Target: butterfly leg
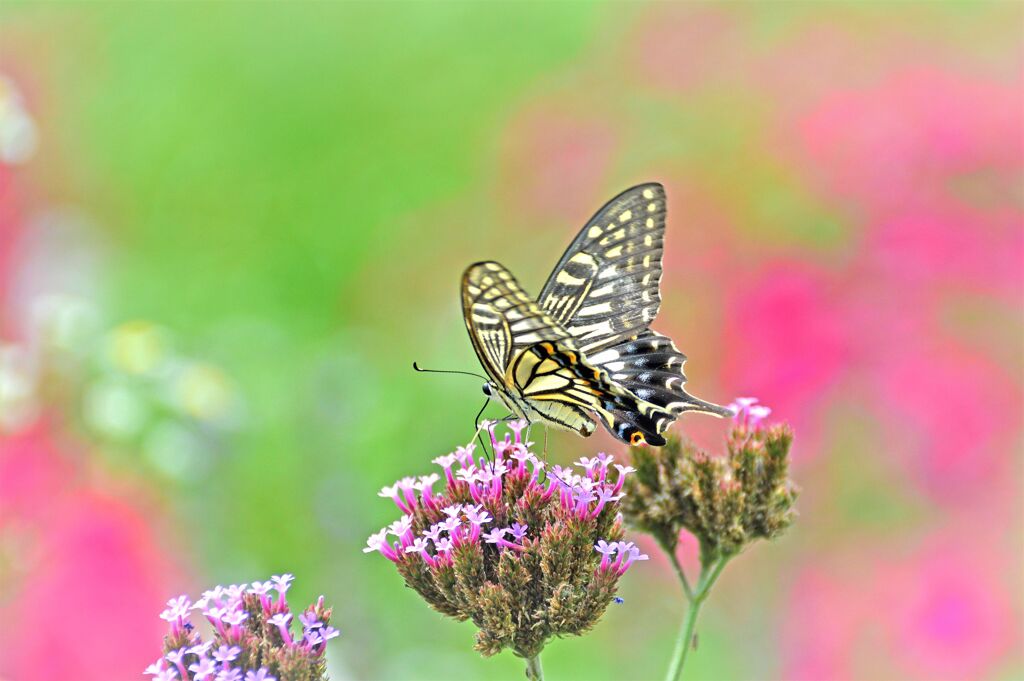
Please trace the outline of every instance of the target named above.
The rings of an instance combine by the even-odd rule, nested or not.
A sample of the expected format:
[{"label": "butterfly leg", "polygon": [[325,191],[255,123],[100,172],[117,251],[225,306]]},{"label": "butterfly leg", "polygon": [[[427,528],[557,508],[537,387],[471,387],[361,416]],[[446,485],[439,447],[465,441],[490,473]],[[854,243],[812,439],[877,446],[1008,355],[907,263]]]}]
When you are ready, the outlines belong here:
[{"label": "butterfly leg", "polygon": [[482,428],[480,419],[489,403],[489,398],[488,398],[481,409],[475,417],[475,422],[476,436],[481,445],[481,448],[484,453],[485,457],[493,463],[493,454],[489,454],[485,441],[482,436]]}]

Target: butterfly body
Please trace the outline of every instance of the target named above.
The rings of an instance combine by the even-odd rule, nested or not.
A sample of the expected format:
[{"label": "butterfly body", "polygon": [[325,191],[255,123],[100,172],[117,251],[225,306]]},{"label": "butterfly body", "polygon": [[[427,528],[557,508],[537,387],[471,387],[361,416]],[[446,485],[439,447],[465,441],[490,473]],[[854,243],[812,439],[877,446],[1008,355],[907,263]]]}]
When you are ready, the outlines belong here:
[{"label": "butterfly body", "polygon": [[485,393],[499,400],[516,415],[532,422],[541,422],[589,436],[596,428],[595,416],[615,436],[628,444],[664,444],[661,434],[683,411],[700,411],[724,416],[732,412],[693,397],[684,390],[683,356],[669,339],[648,329],[660,306],[661,260],[665,211],[664,189],[658,184],[645,184],[627,190],[604,206],[583,228],[566,251],[536,300],[527,294],[506,267],[492,261],[471,264],[462,277],[463,316],[476,354],[491,380],[484,387]]}]

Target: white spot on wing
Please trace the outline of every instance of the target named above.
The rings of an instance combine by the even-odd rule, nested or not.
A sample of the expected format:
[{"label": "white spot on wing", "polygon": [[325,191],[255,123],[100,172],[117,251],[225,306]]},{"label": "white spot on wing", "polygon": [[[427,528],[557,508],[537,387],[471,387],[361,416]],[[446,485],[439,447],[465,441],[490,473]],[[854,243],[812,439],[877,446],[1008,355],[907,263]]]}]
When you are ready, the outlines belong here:
[{"label": "white spot on wing", "polygon": [[595,364],[602,364],[616,359],[620,356],[617,350],[611,349],[607,349],[589,357],[590,361]]},{"label": "white spot on wing", "polygon": [[600,314],[610,313],[612,311],[610,302],[601,303],[587,306],[580,309],[577,314],[581,316],[592,316]]},{"label": "white spot on wing", "polygon": [[609,335],[614,332],[609,319],[599,323],[581,326],[574,326],[567,329],[574,337],[580,340],[586,340],[592,337],[604,335]]}]

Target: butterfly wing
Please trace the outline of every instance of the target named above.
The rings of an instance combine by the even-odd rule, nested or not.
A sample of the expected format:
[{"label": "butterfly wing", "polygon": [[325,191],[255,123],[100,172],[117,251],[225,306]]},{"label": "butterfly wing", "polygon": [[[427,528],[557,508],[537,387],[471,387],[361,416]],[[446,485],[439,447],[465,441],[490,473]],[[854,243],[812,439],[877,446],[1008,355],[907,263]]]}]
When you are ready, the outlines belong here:
[{"label": "butterfly wing", "polygon": [[543,307],[574,336],[591,364],[608,371],[612,380],[640,401],[655,404],[661,410],[614,409],[600,416],[610,431],[623,441],[630,442],[630,434],[639,430],[652,445],[664,441],[660,434],[684,411],[697,411],[723,416],[732,412],[689,395],[683,387],[687,379],[683,373],[684,356],[667,337],[648,329],[660,308],[660,285],[667,199],[661,184],[649,183],[630,188],[607,203],[580,231],[547,281],[539,299]]},{"label": "butterfly wing", "polygon": [[[652,402],[639,398],[609,377],[607,371],[588,362],[583,355],[566,344],[556,341],[544,341],[529,347],[515,357],[509,368],[506,384],[527,403],[528,407],[542,413],[557,411],[560,416],[565,409],[584,417],[589,412],[595,412],[614,435],[631,445],[646,442],[657,445],[664,444],[664,440],[660,435],[659,424],[673,419],[671,412]],[[588,425],[592,433],[593,422]]]},{"label": "butterfly wing", "polygon": [[663,240],[665,227],[666,203],[664,188],[655,182],[631,188],[612,199],[589,220],[565,252],[544,286],[538,299],[542,307],[577,340],[580,350],[589,354],[636,336],[646,330],[659,311]]},{"label": "butterfly wing", "polygon": [[596,424],[586,411],[592,406],[587,392],[579,390],[576,377],[557,362],[551,361],[547,352],[543,351],[541,347],[554,348],[554,343],[544,342],[520,352],[509,367],[505,381],[509,397],[529,420],[540,420],[562,428],[575,431],[587,438],[595,431]]},{"label": "butterfly wing", "polygon": [[545,340],[560,340],[572,344],[570,335],[525,292],[511,273],[498,262],[489,261],[472,264],[463,274],[462,291],[464,320],[478,355],[490,375],[500,381],[504,380],[505,372],[513,356],[532,344]]},{"label": "butterfly wing", "polygon": [[[595,423],[579,405],[570,400],[543,399],[535,401],[524,395],[513,377],[533,366],[534,353],[526,352],[528,348],[540,342],[559,342],[570,352],[576,352],[572,339],[536,302],[525,293],[508,270],[497,262],[482,262],[470,266],[463,275],[462,290],[464,320],[476,354],[499,392],[499,396],[509,408],[532,421],[540,420],[589,436],[595,430]],[[557,380],[544,374],[536,377],[538,381],[534,386],[539,393],[545,384],[552,390],[557,390]]]},{"label": "butterfly wing", "polygon": [[[608,371],[612,380],[642,400],[652,403],[669,413],[666,419],[662,414],[654,424],[655,431],[660,435],[680,415],[687,411],[695,411],[720,416],[731,416],[732,412],[727,409],[692,396],[683,387],[686,381],[683,369],[686,358],[669,338],[651,330],[647,330],[638,336],[605,349],[588,358],[593,364]],[[613,413],[617,423],[630,423],[644,430],[648,424],[635,423],[630,413],[617,411]]]}]

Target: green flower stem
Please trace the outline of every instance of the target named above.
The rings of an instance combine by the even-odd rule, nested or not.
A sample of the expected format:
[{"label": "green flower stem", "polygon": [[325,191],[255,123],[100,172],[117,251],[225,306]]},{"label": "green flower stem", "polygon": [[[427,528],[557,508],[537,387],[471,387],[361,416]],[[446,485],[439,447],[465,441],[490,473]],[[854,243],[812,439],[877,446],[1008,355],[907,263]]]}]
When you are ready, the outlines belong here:
[{"label": "green flower stem", "polygon": [[[722,557],[715,563],[703,566],[697,587],[689,601],[687,613],[677,641],[667,676],[665,681],[678,681],[680,677],[688,653],[690,649],[696,622],[700,608],[728,561],[729,557]],[[680,568],[678,568],[681,579],[686,580]],[[688,591],[689,587],[684,580],[684,590]],[[673,562],[678,566],[678,561],[673,557]]]},{"label": "green flower stem", "polygon": [[693,598],[693,593],[688,580],[676,554],[675,550],[663,544],[662,548],[667,553],[679,579],[687,600],[692,602]]},{"label": "green flower stem", "polygon": [[543,681],[544,677],[540,657],[540,652],[535,656],[527,659],[526,677],[532,681]]}]

